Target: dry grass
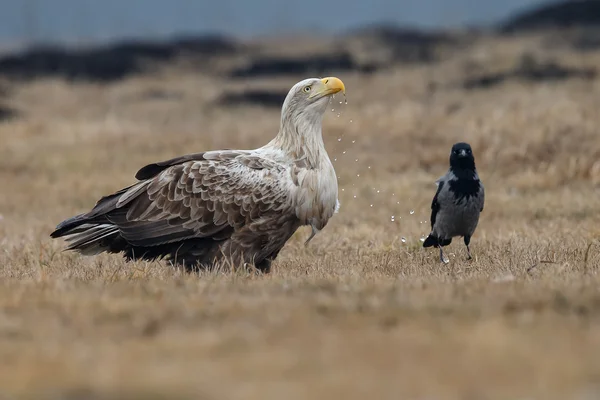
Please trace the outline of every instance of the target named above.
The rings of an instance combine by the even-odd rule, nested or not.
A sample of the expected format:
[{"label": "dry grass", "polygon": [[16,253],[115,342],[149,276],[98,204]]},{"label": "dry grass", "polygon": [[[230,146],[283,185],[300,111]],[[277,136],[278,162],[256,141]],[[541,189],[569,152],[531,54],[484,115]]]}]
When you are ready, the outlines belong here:
[{"label": "dry grass", "polygon": [[[284,248],[270,276],[210,273],[191,277],[160,263],[125,264],[118,256],[81,257],[61,252],[62,244],[47,237],[57,222],[92,206],[99,197],[129,184],[140,165],[181,154],[213,148],[251,148],[264,144],[278,130],[278,111],[246,107],[228,110],[210,105],[223,89],[238,85],[220,78],[171,69],[109,85],[77,84],[43,80],[14,87],[9,103],[26,111],[27,117],[0,125],[0,266],[0,395],[21,397],[263,399],[591,399],[600,397],[600,247],[598,243],[600,200],[599,80],[532,84],[511,81],[491,89],[466,92],[456,85],[465,78],[464,65],[475,62],[490,71],[513,65],[523,51],[537,50],[535,37],[516,40],[488,39],[438,65],[398,68],[371,76],[336,74],[346,82],[349,102],[338,119],[333,112],[325,119],[326,144],[340,177],[341,211],[306,249],[302,244],[309,230],[300,230]],[[436,178],[445,172],[450,145],[459,140],[471,142],[486,190],[486,207],[471,246],[477,259],[467,263],[460,239],[449,248],[451,264],[440,265],[435,251],[421,249],[419,238],[428,232],[429,207]],[[548,54],[570,65],[599,65],[600,53],[576,54],[563,50]],[[163,90],[177,95],[160,99],[143,98],[149,90]],[[297,79],[277,79],[279,87],[290,87]],[[432,80],[439,89],[429,91]]]}]

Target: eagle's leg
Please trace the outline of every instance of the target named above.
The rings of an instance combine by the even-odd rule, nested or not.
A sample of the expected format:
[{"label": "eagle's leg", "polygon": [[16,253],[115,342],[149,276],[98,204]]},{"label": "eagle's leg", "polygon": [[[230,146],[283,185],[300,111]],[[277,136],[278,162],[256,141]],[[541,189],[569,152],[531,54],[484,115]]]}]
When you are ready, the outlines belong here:
[{"label": "eagle's leg", "polygon": [[318,232],[318,230],[313,226],[311,226],[312,230],[311,234],[307,240],[305,241],[304,245],[307,246],[308,244],[314,237]]},{"label": "eagle's leg", "polygon": [[255,264],[255,268],[261,272],[265,274],[267,274],[271,272],[271,267],[272,263],[276,258],[277,257],[280,250],[277,250],[264,259],[258,263]]},{"label": "eagle's leg", "polygon": [[470,241],[471,237],[472,236],[467,235],[465,236],[464,237],[464,242],[466,246],[468,255],[467,260],[472,260],[472,258],[469,246]]},{"label": "eagle's leg", "polygon": [[262,273],[267,274],[271,272],[271,269],[272,259],[265,259],[258,263],[254,267]]}]

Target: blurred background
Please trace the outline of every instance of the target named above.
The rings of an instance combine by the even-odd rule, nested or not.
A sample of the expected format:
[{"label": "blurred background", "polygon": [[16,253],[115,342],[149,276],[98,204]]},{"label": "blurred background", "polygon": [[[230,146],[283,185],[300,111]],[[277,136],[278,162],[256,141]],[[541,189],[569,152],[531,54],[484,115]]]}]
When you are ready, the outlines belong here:
[{"label": "blurred background", "polygon": [[159,38],[175,34],[219,33],[246,36],[264,35],[306,31],[327,33],[338,32],[369,23],[390,22],[422,28],[454,28],[466,25],[486,25],[496,23],[530,7],[551,3],[538,0],[477,1],[469,0],[399,0],[346,1],[332,0],[323,1],[317,0],[292,1],[258,0],[251,1],[229,0],[218,1],[192,0],[106,0],[101,2],[90,0],[1,0],[2,22],[0,26],[0,40],[10,43],[30,43],[54,41],[74,42],[99,41],[129,37]]},{"label": "blurred background", "polygon": [[[298,36],[324,36],[355,40],[334,57],[265,65],[255,65],[255,69],[264,69],[264,73],[292,71],[299,73],[341,69],[369,72],[396,62],[428,62],[440,60],[440,47],[453,52],[483,35],[514,33],[521,34],[532,31],[591,27],[592,31],[578,32],[572,43],[575,47],[590,49],[600,43],[600,37],[593,28],[600,20],[600,1],[566,1],[512,0],[505,1],[437,0],[411,1],[378,0],[357,2],[312,0],[281,2],[270,0],[241,1],[143,0],[120,1],[62,0],[0,0],[0,74],[9,78],[45,75],[60,75],[65,77],[103,80],[121,78],[134,71],[141,71],[141,61],[170,60],[182,54],[209,57],[222,54],[248,55],[251,49],[241,43],[254,40]],[[368,52],[374,45],[382,52]],[[357,49],[356,39],[362,43]],[[246,75],[252,72],[237,71]]]}]

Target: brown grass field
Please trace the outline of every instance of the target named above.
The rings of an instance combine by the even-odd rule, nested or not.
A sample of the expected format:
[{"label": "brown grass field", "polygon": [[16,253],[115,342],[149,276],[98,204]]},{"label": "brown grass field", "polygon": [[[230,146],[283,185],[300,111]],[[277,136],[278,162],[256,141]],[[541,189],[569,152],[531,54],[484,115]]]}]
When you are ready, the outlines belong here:
[{"label": "brown grass field", "polygon": [[[513,79],[489,88],[466,91],[459,84],[471,74],[506,70],[517,64],[525,51],[570,67],[600,66],[600,52],[579,53],[561,46],[543,48],[540,37],[484,38],[434,64],[402,65],[371,75],[330,72],[346,82],[348,105],[335,104],[323,123],[326,145],[339,175],[341,210],[307,248],[302,246],[310,231],[303,227],[283,249],[270,275],[214,272],[191,276],[160,262],[126,263],[116,254],[85,258],[61,251],[65,243],[48,235],[62,219],[90,209],[98,198],[134,182],[134,174],[142,165],[187,153],[220,148],[255,148],[273,138],[279,126],[279,110],[247,106],[219,108],[213,102],[223,91],[251,85],[287,89],[305,76],[237,81],[177,64],[110,84],[70,83],[52,78],[17,84],[6,82],[11,92],[2,102],[23,111],[25,116],[0,124],[0,398],[179,399],[600,399],[600,137],[600,79],[532,83]],[[442,266],[435,249],[422,249],[420,238],[429,232],[429,209],[437,178],[447,171],[450,146],[460,140],[472,144],[479,172],[486,188],[486,205],[472,243],[475,260],[468,262],[460,238],[446,250],[452,262]]]}]

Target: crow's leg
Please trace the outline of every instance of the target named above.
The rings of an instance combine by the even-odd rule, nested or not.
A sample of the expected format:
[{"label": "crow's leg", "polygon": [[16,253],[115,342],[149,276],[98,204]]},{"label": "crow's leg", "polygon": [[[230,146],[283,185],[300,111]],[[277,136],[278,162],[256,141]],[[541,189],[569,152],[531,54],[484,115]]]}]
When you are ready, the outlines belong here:
[{"label": "crow's leg", "polygon": [[438,245],[440,252],[440,261],[445,264],[449,263],[449,261],[445,256],[441,245]]},{"label": "crow's leg", "polygon": [[471,237],[472,236],[467,235],[465,236],[464,237],[464,242],[466,246],[467,250],[468,256],[467,260],[472,260],[471,252],[470,251],[469,245]]}]

